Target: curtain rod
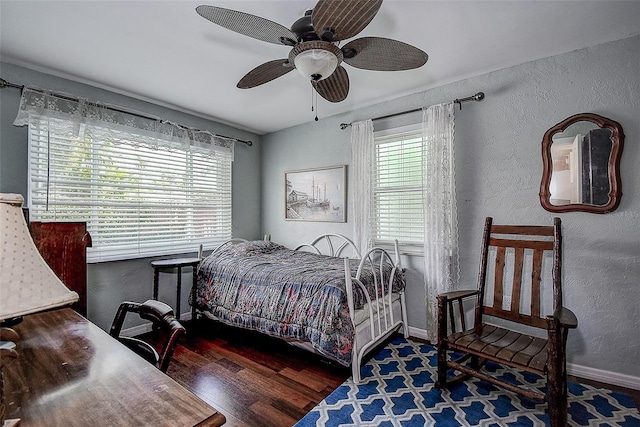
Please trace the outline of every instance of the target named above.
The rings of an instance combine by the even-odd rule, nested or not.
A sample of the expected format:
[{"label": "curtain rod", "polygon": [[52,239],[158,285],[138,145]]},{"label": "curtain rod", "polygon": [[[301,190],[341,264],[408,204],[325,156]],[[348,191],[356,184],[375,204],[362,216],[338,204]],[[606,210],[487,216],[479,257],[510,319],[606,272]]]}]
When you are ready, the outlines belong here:
[{"label": "curtain rod", "polygon": [[[108,109],[109,110],[121,113],[129,114],[138,117],[151,120],[160,120],[159,118],[146,115],[140,113],[117,108],[112,106],[94,103],[90,102],[90,104],[96,106]],[[12,83],[0,78],[0,88],[9,87],[18,89],[22,90],[25,86]],[[252,141],[248,140],[244,140],[217,134],[213,134],[216,136],[233,140],[251,146],[253,145]],[[67,100],[75,101],[77,98],[70,97],[63,94],[52,92],[57,96]],[[181,125],[177,125],[185,129],[196,131],[201,131],[196,129],[191,129]],[[39,91],[37,88],[33,90]]]},{"label": "curtain rod", "polygon": [[[463,102],[472,101],[480,101],[484,99],[485,95],[483,92],[479,92],[474,95],[468,97],[455,99],[452,103],[458,104],[461,111]],[[418,108],[410,110],[378,117],[371,119],[372,121],[384,119],[420,111],[424,108],[420,107],[422,108]],[[341,123],[339,127],[343,130],[352,125],[352,123]]]}]

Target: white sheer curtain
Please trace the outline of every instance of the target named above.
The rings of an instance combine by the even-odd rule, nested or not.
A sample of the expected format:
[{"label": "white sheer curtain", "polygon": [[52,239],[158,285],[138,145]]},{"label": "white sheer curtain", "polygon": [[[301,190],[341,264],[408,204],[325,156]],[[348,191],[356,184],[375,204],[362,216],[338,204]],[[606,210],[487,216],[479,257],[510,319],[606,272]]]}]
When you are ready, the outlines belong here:
[{"label": "white sheer curtain", "polygon": [[458,237],[454,158],[454,103],[447,103],[433,106],[423,109],[423,135],[425,140],[423,161],[425,161],[423,193],[425,230],[424,253],[424,279],[426,298],[427,326],[428,339],[435,343],[437,326],[437,294],[457,289],[459,278],[459,264]]},{"label": "white sheer curtain", "polygon": [[163,120],[141,117],[133,113],[127,113],[119,108],[97,103],[83,98],[63,94],[32,87],[25,87],[22,92],[18,113],[14,122],[15,126],[34,125],[47,128],[49,119],[56,119],[56,131],[65,133],[71,137],[90,132],[94,136],[117,143],[120,139],[119,130],[127,133],[128,142],[153,149],[162,148],[171,150],[209,152],[233,160],[235,140],[219,136],[207,131],[192,129]]},{"label": "white sheer curtain", "polygon": [[350,175],[353,178],[350,180],[352,188],[351,207],[350,211],[353,216],[354,228],[354,242],[360,250],[364,251],[372,246],[372,239],[370,231],[370,218],[372,201],[371,192],[371,179],[374,144],[373,123],[371,119],[351,124],[351,139],[352,159]]}]

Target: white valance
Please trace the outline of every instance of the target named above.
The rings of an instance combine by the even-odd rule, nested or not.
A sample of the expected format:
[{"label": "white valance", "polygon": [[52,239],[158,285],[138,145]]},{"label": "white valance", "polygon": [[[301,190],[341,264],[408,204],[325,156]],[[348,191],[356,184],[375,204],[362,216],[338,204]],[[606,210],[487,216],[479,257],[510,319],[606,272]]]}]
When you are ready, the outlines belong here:
[{"label": "white valance", "polygon": [[73,137],[87,134],[117,143],[123,140],[123,134],[126,134],[127,143],[132,143],[149,148],[160,148],[172,150],[207,152],[233,160],[235,140],[217,135],[207,131],[192,129],[163,120],[150,118],[126,111],[120,108],[91,101],[87,99],[53,92],[32,87],[25,87],[22,92],[18,113],[14,122],[15,126],[36,125],[42,128],[52,124],[58,133],[63,132]]}]

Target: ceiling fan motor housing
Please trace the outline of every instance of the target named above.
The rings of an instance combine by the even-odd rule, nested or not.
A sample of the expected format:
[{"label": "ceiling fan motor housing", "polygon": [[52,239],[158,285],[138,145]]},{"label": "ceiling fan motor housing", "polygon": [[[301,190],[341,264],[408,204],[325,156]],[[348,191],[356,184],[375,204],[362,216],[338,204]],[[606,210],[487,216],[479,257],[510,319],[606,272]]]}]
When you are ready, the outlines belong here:
[{"label": "ceiling fan motor housing", "polygon": [[335,36],[335,32],[330,28],[325,28],[318,31],[313,27],[312,20],[312,10],[307,10],[304,16],[295,21],[291,28],[291,32],[296,35],[299,42],[318,40],[328,41],[331,42]]},{"label": "ceiling fan motor housing", "polygon": [[317,40],[318,38],[313,28],[311,18],[312,10],[307,10],[304,16],[295,21],[291,27],[291,31],[297,36],[299,42]]}]

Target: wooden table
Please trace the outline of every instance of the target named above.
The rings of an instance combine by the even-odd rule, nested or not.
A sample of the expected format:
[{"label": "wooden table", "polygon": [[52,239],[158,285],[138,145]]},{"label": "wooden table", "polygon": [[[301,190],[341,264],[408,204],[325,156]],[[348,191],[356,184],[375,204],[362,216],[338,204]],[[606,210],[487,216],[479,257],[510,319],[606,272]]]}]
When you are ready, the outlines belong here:
[{"label": "wooden table", "polygon": [[3,371],[5,378],[5,399],[7,419],[21,418],[21,427],[34,426],[196,426],[220,426],[226,421],[223,415],[93,324],[70,309],[66,308],[27,316],[14,328],[21,338],[17,343],[18,358],[7,360]]},{"label": "wooden table", "polygon": [[165,269],[172,269],[177,268],[176,304],[175,311],[177,320],[180,320],[181,306],[181,297],[182,267],[192,267],[192,273],[193,277],[192,284],[192,292],[195,290],[197,281],[197,269],[201,259],[199,258],[176,258],[174,259],[168,259],[152,261],[151,264],[154,269],[153,297],[154,301],[158,299],[159,273]]}]

